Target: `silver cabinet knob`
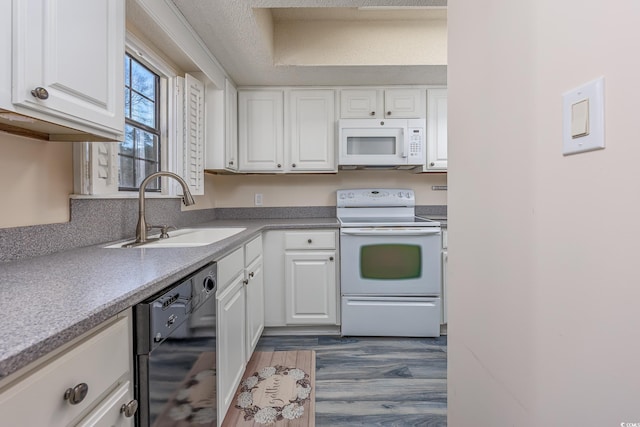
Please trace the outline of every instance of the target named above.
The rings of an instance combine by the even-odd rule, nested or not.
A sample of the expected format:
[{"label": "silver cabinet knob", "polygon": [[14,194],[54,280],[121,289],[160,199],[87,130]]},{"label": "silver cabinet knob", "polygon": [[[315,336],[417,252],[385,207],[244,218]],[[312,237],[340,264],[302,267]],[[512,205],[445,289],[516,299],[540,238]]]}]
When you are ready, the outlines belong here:
[{"label": "silver cabinet knob", "polygon": [[38,99],[44,100],[48,99],[49,95],[47,90],[45,88],[41,87],[36,87],[35,89],[31,90],[31,95]]},{"label": "silver cabinet knob", "polygon": [[311,244],[312,243],[312,239],[308,239],[308,243]]},{"label": "silver cabinet knob", "polygon": [[370,114],[370,116],[375,116],[375,111],[371,111]]},{"label": "silver cabinet knob", "polygon": [[244,279],[242,283],[245,285],[248,285],[249,281],[248,279],[245,279],[245,281]]},{"label": "silver cabinet knob", "polygon": [[250,272],[249,275],[250,278],[253,278],[254,276],[254,272]]},{"label": "silver cabinet knob", "polygon": [[330,257],[329,258],[330,261],[334,261],[334,257],[332,256]]},{"label": "silver cabinet knob", "polygon": [[292,167],[295,168],[296,166],[295,162],[294,164],[293,162]]},{"label": "silver cabinet knob", "polygon": [[235,163],[233,161],[229,161],[229,165],[233,165]]},{"label": "silver cabinet knob", "polygon": [[281,164],[277,164],[277,167],[280,168],[281,168]]},{"label": "silver cabinet knob", "polygon": [[122,405],[120,409],[120,411],[125,417],[129,418],[133,416],[136,412],[138,408],[138,404],[137,400],[134,399],[127,403]]},{"label": "silver cabinet knob", "polygon": [[432,166],[435,166],[435,164],[436,163],[432,162],[431,161],[430,166],[434,167]]},{"label": "silver cabinet knob", "polygon": [[392,114],[391,111],[388,111],[387,114],[387,116],[390,116]]},{"label": "silver cabinet knob", "polygon": [[88,385],[85,383],[81,383],[72,388],[65,390],[64,396],[64,400],[68,400],[70,404],[75,405],[81,403],[88,394]]}]

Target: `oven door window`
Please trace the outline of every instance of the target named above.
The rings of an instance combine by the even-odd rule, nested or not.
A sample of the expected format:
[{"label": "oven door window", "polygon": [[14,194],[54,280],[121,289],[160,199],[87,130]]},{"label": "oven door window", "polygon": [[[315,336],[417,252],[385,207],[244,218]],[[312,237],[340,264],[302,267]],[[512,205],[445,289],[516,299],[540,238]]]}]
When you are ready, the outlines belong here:
[{"label": "oven door window", "polygon": [[410,280],[422,277],[422,249],[420,245],[404,244],[376,244],[374,245],[363,245],[360,249],[360,273],[362,278],[374,280]]}]

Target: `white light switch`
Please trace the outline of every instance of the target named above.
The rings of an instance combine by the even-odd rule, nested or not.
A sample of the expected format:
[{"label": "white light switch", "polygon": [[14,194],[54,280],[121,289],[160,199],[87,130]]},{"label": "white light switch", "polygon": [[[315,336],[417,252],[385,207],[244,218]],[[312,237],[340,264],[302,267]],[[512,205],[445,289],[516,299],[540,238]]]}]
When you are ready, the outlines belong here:
[{"label": "white light switch", "polygon": [[601,77],[593,81],[563,94],[563,154],[567,155],[605,148],[604,133],[604,78]]},{"label": "white light switch", "polygon": [[572,105],[572,115],[571,132],[572,138],[576,138],[583,137],[589,134],[589,100],[585,99],[576,103]]}]

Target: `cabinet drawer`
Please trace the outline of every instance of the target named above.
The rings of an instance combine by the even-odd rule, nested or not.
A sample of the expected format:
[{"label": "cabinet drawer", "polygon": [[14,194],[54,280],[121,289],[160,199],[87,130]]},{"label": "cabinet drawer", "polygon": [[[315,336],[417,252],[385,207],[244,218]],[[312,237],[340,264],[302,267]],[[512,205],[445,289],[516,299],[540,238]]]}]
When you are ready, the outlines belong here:
[{"label": "cabinet drawer", "polygon": [[285,249],[336,249],[336,231],[301,231],[299,232],[285,232]]},{"label": "cabinet drawer", "polygon": [[136,416],[126,417],[121,410],[122,406],[133,400],[131,381],[126,381],[104,400],[101,403],[90,415],[79,423],[76,427],[132,427]]},{"label": "cabinet drawer", "polygon": [[245,245],[245,266],[247,267],[256,259],[262,254],[262,238],[263,237],[259,236],[254,239]]},{"label": "cabinet drawer", "polygon": [[[121,318],[109,327],[52,360],[0,394],[0,411],[3,425],[46,426],[66,426],[75,420],[115,388],[120,382],[124,382],[130,374],[129,367],[129,360],[132,352],[129,339],[129,325],[128,318]],[[88,387],[86,397],[74,406],[64,399],[65,391],[84,382]]]},{"label": "cabinet drawer", "polygon": [[244,249],[242,247],[237,249],[217,262],[218,290],[218,294],[228,285],[230,281],[243,271],[244,267]]}]

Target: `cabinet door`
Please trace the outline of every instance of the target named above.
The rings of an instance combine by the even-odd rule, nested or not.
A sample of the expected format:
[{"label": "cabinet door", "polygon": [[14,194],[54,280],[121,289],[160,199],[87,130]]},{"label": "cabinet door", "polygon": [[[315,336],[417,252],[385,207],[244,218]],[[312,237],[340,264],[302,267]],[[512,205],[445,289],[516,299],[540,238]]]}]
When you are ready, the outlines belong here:
[{"label": "cabinet door", "polygon": [[386,89],[384,95],[384,117],[389,118],[424,118],[424,104],[425,100],[424,89]]},{"label": "cabinet door", "polygon": [[286,326],[285,311],[285,253],[284,244],[285,232],[280,230],[268,230],[263,233],[264,249],[263,259],[264,267],[264,283],[265,293],[264,297],[265,323],[265,327],[281,327]]},{"label": "cabinet door", "polygon": [[283,119],[283,91],[239,91],[238,96],[239,109],[238,114],[238,122],[239,154],[240,162],[239,167],[241,171],[271,172],[283,170],[283,132],[284,128]]},{"label": "cabinet door", "polygon": [[429,89],[427,95],[427,138],[426,171],[443,171],[447,170],[447,89]]},{"label": "cabinet door", "polygon": [[263,263],[263,259],[260,255],[247,269],[245,281],[246,285],[246,300],[247,322],[247,351],[246,360],[249,360],[260,338],[264,328],[265,319],[264,310],[264,286]]},{"label": "cabinet door", "polygon": [[335,251],[303,251],[297,252],[287,251],[285,255],[286,320],[287,324],[336,324],[337,319],[336,284],[336,272]]},{"label": "cabinet door", "polygon": [[336,171],[335,152],[335,94],[333,90],[294,90],[291,92],[290,115],[291,130],[290,135],[290,161],[287,169],[292,172],[303,171]]},{"label": "cabinet door", "polygon": [[[131,380],[130,364],[133,353],[130,342],[131,326],[130,317],[123,317],[81,343],[49,361],[35,371],[0,393],[0,426],[67,426],[99,402],[110,391]],[[74,389],[84,383],[87,387],[85,397],[75,404],[64,398],[67,389]]]},{"label": "cabinet door", "polygon": [[238,93],[236,88],[227,79],[225,82],[225,163],[225,169],[237,172],[238,166]]},{"label": "cabinet door", "polygon": [[[124,129],[124,0],[35,0],[27,1],[13,0],[13,103],[26,108],[42,112],[49,116],[70,120],[122,137]],[[40,90],[41,95],[33,91]]]},{"label": "cabinet door", "polygon": [[441,324],[447,324],[447,303],[448,305],[447,298],[447,269],[448,257],[448,253],[446,250],[442,252],[442,296],[441,300],[442,304],[441,317]]},{"label": "cabinet door", "polygon": [[340,118],[369,118],[382,117],[377,108],[378,91],[375,89],[343,89],[340,94]]},{"label": "cabinet door", "polygon": [[244,372],[246,364],[246,314],[245,297],[244,274],[239,274],[225,291],[218,296],[217,343],[217,383],[218,389],[217,396],[219,409],[218,414],[219,420],[223,419],[229,406],[232,402],[236,389]]},{"label": "cabinet door", "polygon": [[76,427],[133,427],[135,419],[135,415],[127,417],[120,409],[133,400],[133,385],[128,381],[119,387],[112,393],[95,409],[84,419]]}]

